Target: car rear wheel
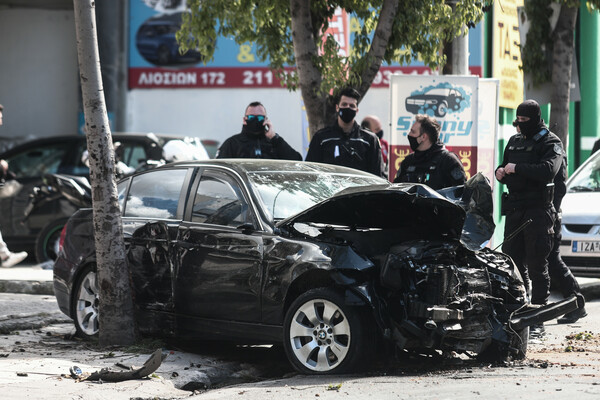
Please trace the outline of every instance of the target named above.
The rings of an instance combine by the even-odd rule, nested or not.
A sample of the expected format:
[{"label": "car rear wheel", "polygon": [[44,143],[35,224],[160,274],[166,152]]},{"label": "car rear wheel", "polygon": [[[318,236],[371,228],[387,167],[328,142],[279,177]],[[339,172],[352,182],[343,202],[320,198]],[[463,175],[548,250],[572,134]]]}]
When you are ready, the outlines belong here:
[{"label": "car rear wheel", "polygon": [[35,251],[36,260],[39,264],[47,261],[55,261],[58,255],[58,249],[61,231],[69,218],[63,218],[51,222],[42,229],[36,238]]},{"label": "car rear wheel", "polygon": [[347,306],[343,296],[331,289],[321,288],[310,290],[297,298],[293,303],[286,314],[284,328],[284,347],[288,358],[295,369],[302,373],[309,374],[325,374],[342,373],[356,369],[374,350],[374,343],[369,333],[374,327],[368,323],[368,319],[365,312],[359,308]]},{"label": "car rear wheel", "polygon": [[99,288],[97,284],[97,277],[95,269],[91,266],[87,266],[82,272],[73,287],[72,316],[78,336],[88,338],[97,335],[99,328],[99,315],[98,311],[99,299]]},{"label": "car rear wheel", "polygon": [[441,118],[445,116],[447,113],[447,104],[444,100],[444,102],[440,103],[437,109],[435,114],[439,117]]}]

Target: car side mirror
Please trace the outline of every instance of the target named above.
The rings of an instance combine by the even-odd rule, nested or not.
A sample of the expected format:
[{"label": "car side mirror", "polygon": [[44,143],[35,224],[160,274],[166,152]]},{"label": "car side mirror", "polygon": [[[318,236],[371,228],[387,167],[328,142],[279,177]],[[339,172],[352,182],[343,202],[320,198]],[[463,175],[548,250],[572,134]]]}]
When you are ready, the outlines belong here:
[{"label": "car side mirror", "polygon": [[238,230],[242,231],[242,233],[247,234],[254,232],[255,229],[253,224],[251,223],[245,223],[238,226],[237,227]]}]

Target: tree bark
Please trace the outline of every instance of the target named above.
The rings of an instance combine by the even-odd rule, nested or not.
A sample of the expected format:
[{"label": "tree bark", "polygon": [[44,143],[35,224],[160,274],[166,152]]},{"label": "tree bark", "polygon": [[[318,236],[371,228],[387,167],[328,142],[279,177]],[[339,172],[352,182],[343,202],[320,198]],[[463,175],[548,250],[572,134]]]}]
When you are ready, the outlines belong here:
[{"label": "tree bark", "polygon": [[299,84],[307,114],[309,123],[309,134],[310,138],[320,129],[326,126],[326,105],[327,94],[322,94],[321,91],[322,76],[319,70],[315,65],[315,61],[318,54],[318,49],[316,45],[311,17],[310,4],[310,0],[290,0],[291,25],[294,48],[294,53],[296,61],[296,73],[298,74]]},{"label": "tree bark", "polygon": [[99,310],[100,328],[99,337],[101,345],[127,345],[135,342],[135,332],[133,320],[133,305],[129,277],[115,177],[115,161],[112,140],[102,84],[96,27],[95,4],[94,0],[74,0],[74,4],[79,68],[85,119],[85,127],[90,164],[90,182],[92,187],[93,217],[97,266],[97,278],[99,289]]},{"label": "tree bark", "polygon": [[358,90],[363,97],[369,89],[381,66],[392,32],[392,28],[399,9],[399,0],[384,0],[378,21],[367,57],[371,61],[368,68],[361,73],[361,84]]},{"label": "tree bark", "polygon": [[561,140],[565,149],[567,146],[569,122],[570,92],[570,86],[571,82],[574,46],[574,34],[578,11],[577,7],[571,8],[565,5],[562,5],[557,23],[553,33],[554,44],[553,51],[552,84],[550,128]]}]

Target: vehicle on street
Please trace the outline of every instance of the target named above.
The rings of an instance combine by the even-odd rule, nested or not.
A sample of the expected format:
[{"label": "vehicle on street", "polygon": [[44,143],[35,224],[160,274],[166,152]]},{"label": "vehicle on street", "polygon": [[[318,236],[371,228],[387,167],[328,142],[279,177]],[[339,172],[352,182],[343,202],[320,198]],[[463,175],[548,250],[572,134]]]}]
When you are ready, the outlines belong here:
[{"label": "vehicle on street", "polygon": [[[11,250],[24,250],[35,256],[38,262],[54,260],[56,256],[59,234],[66,221],[80,206],[62,196],[46,196],[32,207],[32,200],[36,200],[34,194],[47,186],[43,179],[50,174],[63,174],[78,177],[89,177],[89,169],[83,157],[86,148],[86,137],[82,135],[72,135],[41,138],[22,143],[1,154],[0,159],[4,159],[8,162],[10,170],[16,174],[16,180],[6,182],[0,189],[0,227],[3,238]],[[143,169],[148,167],[147,160],[160,160],[163,156],[163,147],[174,140],[185,141],[196,154],[198,159],[209,159],[208,155],[199,138],[175,135],[132,133],[114,133],[112,142],[119,143],[115,148],[117,159],[131,169]]]},{"label": "vehicle on street", "polygon": [[[230,341],[247,344],[282,343],[290,362],[299,372],[311,374],[336,374],[363,368],[384,349],[387,355],[405,351],[432,353],[450,351],[494,359],[525,357],[529,325],[554,318],[578,307],[576,298],[530,310],[522,280],[510,257],[481,246],[493,233],[491,188],[486,178],[478,174],[465,185],[436,192],[422,184],[394,184],[365,172],[327,164],[273,160],[233,159],[175,163],[133,175],[119,182],[118,189],[138,330],[143,335],[172,336],[183,339]],[[60,310],[73,319],[77,333],[85,338],[96,335],[99,329],[98,306],[99,299],[91,211],[83,208],[69,219],[62,233],[61,249],[54,265],[54,290]]]},{"label": "vehicle on street", "polygon": [[567,182],[567,192],[562,202],[562,237],[560,252],[563,260],[569,267],[575,276],[600,277],[600,212],[598,212],[598,204],[600,204],[600,152],[595,152],[571,175]]}]

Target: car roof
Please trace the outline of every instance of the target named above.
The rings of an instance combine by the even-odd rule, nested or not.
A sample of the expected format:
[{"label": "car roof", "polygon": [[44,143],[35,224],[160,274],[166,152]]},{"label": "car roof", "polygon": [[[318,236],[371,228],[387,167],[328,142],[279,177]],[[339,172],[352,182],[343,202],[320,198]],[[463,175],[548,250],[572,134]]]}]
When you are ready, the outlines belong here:
[{"label": "car roof", "polygon": [[[323,173],[332,173],[358,175],[372,177],[377,177],[370,173],[355,169],[329,164],[301,161],[262,159],[235,159],[215,159],[200,161],[185,161],[168,164],[159,168],[168,168],[172,166],[217,166],[228,167],[240,173],[265,173],[288,172]],[[382,182],[386,182],[382,177]]]},{"label": "car roof", "polygon": [[[39,145],[64,142],[77,142],[86,140],[86,135],[58,135],[54,136],[46,136],[20,142],[18,142],[18,139],[13,139],[19,143],[4,152],[5,153],[0,154],[0,158],[5,158],[4,155],[12,154],[32,145]],[[188,135],[169,134],[157,133],[129,132],[116,132],[111,134],[113,141],[121,141],[129,139],[152,142],[162,145],[161,141],[165,141],[175,139],[183,139],[187,137],[193,137]]]}]

